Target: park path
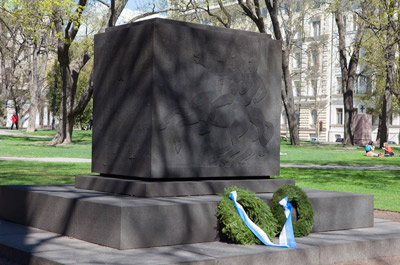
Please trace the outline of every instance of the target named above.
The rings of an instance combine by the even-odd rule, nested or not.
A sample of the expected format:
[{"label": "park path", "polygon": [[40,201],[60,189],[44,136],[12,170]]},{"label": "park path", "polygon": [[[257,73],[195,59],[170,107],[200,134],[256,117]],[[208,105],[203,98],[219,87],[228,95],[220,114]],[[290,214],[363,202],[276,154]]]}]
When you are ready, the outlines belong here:
[{"label": "park path", "polygon": [[51,157],[44,157],[40,158],[36,157],[37,158],[23,157],[0,157],[0,161],[29,161],[48,162],[62,162],[81,163],[91,163],[91,159],[75,158],[71,158]]},{"label": "park path", "polygon": [[[399,170],[400,172],[400,167],[390,166],[352,166],[330,165],[324,165],[302,164],[281,164],[280,167],[283,168],[303,168],[308,169],[306,168],[319,169],[347,169],[368,170]],[[27,157],[0,157],[0,161],[27,161],[50,162],[60,162],[83,163],[91,163],[91,159],[77,158],[48,157],[35,158]]]},{"label": "park path", "polygon": [[52,136],[36,135],[34,135],[23,133],[18,130],[0,129],[0,135],[18,136],[26,137],[43,138],[53,138]]}]

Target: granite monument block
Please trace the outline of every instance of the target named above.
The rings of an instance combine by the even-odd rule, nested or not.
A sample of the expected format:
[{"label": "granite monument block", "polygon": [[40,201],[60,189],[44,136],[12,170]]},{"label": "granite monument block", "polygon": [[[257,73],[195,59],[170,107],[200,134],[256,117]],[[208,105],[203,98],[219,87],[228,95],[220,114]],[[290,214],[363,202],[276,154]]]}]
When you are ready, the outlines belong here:
[{"label": "granite monument block", "polygon": [[94,105],[92,171],[102,174],[152,179],[234,178],[279,175],[279,132],[281,72],[281,42],[272,39],[269,35],[161,19],[154,19],[113,28],[95,37],[94,88]]},{"label": "granite monument block", "polygon": [[359,145],[367,145],[370,140],[371,142],[372,136],[372,116],[368,114],[357,114],[353,116],[353,122],[354,130],[353,128],[354,134],[354,144]]}]

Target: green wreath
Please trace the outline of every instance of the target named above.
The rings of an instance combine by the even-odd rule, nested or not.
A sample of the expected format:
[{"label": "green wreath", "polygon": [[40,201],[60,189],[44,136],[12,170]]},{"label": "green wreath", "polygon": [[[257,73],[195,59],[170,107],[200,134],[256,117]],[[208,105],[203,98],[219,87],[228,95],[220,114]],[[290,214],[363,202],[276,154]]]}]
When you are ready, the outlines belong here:
[{"label": "green wreath", "polygon": [[293,208],[295,208],[297,212],[297,221],[293,223],[293,228],[295,237],[302,237],[308,235],[312,229],[314,220],[314,213],[311,202],[306,194],[302,189],[298,187],[293,185],[285,184],[280,187],[273,195],[271,203],[271,210],[278,222],[278,231],[281,231],[285,223],[286,219],[283,208],[279,203],[280,200],[287,196]]},{"label": "green wreath", "polygon": [[226,235],[231,240],[236,243],[246,245],[257,244],[261,244],[261,242],[250,230],[245,224],[238,214],[233,202],[229,197],[229,195],[233,190],[237,191],[237,202],[242,205],[250,219],[262,229],[268,236],[271,240],[277,233],[276,226],[277,228],[277,222],[268,206],[264,201],[257,197],[255,193],[248,190],[244,190],[233,186],[225,190],[217,209],[217,215],[219,223],[222,228],[222,233]]}]

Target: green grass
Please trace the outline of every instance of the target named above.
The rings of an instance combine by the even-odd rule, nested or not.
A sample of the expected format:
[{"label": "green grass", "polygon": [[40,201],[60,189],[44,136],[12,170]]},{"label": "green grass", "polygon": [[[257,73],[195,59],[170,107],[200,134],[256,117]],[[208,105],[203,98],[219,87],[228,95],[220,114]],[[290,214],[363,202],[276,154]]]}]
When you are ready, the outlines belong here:
[{"label": "green grass", "polygon": [[396,211],[400,212],[400,191],[400,171],[370,170],[340,169],[319,169],[281,168],[280,178],[293,179],[296,181],[296,185],[302,188],[348,192],[370,194],[374,194],[374,208],[379,209]]},{"label": "green grass", "polygon": [[82,175],[91,174],[91,163],[65,163],[43,162],[19,161],[0,161],[0,185],[33,185],[56,184],[75,184],[75,175]]},{"label": "green grass", "polygon": [[84,131],[76,130],[73,134],[73,143],[69,145],[60,145],[56,146],[50,145],[51,138],[42,138],[30,137],[30,135],[42,135],[53,136],[56,131],[38,131],[33,133],[27,134],[22,131],[17,132],[26,134],[26,136],[16,136],[0,135],[0,156],[17,157],[54,157],[91,158],[91,131]]},{"label": "green grass", "polygon": [[[307,164],[330,165],[334,164],[339,165],[348,165],[352,166],[356,165],[369,166],[400,166],[400,146],[392,146],[392,148],[395,153],[395,157],[375,158],[377,157],[366,157],[364,147],[354,146],[349,147],[339,144],[324,144],[308,142],[302,142],[302,146],[292,146],[286,142],[281,141],[281,153],[285,153],[286,155],[280,157],[281,164]],[[375,152],[379,153],[383,153],[383,150],[378,150],[378,147]]]},{"label": "green grass", "polygon": [[[400,211],[400,191],[400,171],[341,169],[315,169],[281,168],[280,178],[296,179],[296,185],[305,188],[370,194],[374,195],[374,207],[378,209]],[[340,144],[322,144],[311,142],[302,142],[302,146],[292,146],[285,142],[281,142],[281,152],[287,155],[281,157],[281,164],[316,164],[323,165],[334,164],[338,165],[389,166],[400,166],[400,146],[391,146],[397,156],[393,158],[376,158],[366,157],[364,147],[346,147]],[[12,136],[0,135],[0,156],[37,157],[62,157],[91,158],[91,131],[74,131],[72,144],[68,145],[54,146],[48,145],[52,138],[35,138],[30,135],[42,135],[53,136],[56,131],[44,130],[30,134],[18,131],[26,136]],[[17,185],[22,184],[27,185],[50,184],[73,184],[75,175],[91,174],[90,169],[90,163],[58,163],[11,161],[0,161],[0,185]],[[378,153],[384,150],[377,150]]]}]

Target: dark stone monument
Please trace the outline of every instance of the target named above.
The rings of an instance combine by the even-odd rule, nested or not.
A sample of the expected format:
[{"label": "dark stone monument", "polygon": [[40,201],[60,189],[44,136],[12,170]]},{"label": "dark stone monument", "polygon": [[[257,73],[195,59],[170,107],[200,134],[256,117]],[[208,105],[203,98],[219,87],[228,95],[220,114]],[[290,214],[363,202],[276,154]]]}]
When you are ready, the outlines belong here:
[{"label": "dark stone monument", "polygon": [[[114,28],[95,37],[94,108],[92,169],[101,175],[77,176],[75,185],[17,186],[0,186],[0,218],[21,224],[39,228],[118,249],[142,248],[216,241],[220,236],[215,212],[221,197],[212,194],[222,193],[226,187],[234,185],[252,190],[268,203],[279,186],[286,183],[294,184],[293,180],[268,178],[279,173],[279,134],[281,67],[281,45],[267,35],[166,20],[156,19]],[[307,190],[315,211],[313,232],[373,226],[373,197],[369,195]]]},{"label": "dark stone monument", "polygon": [[279,175],[279,133],[281,70],[281,44],[268,35],[161,19],[155,19],[114,28],[95,37],[93,146],[92,171],[106,175],[133,177],[148,179],[183,179],[245,178]]},{"label": "dark stone monument", "polygon": [[367,114],[355,114],[353,118],[353,122],[354,130],[353,128],[354,134],[354,144],[359,145],[367,145],[367,144],[372,138],[372,116]]}]

